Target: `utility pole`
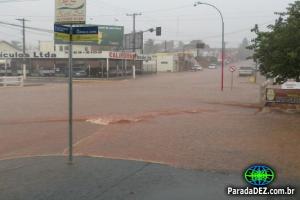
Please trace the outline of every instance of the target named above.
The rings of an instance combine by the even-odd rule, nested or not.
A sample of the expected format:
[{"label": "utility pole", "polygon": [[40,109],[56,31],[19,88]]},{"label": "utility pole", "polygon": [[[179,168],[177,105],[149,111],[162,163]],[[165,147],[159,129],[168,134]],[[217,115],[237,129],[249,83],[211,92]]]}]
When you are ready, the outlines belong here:
[{"label": "utility pole", "polygon": [[167,52],[167,40],[165,40],[164,45],[165,52]]},{"label": "utility pole", "polygon": [[141,13],[133,13],[131,14],[127,14],[127,16],[133,17],[133,52],[137,51],[136,50],[136,16],[140,16],[143,14]]},{"label": "utility pole", "polygon": [[24,18],[19,18],[21,19],[15,19],[22,22],[22,33],[23,43],[22,41],[23,45],[22,43],[23,51],[22,49],[23,57],[23,75],[25,81],[27,75],[26,70],[27,72],[26,68],[26,64],[25,60],[26,62],[25,58],[26,50],[25,33],[25,21],[29,21]]}]

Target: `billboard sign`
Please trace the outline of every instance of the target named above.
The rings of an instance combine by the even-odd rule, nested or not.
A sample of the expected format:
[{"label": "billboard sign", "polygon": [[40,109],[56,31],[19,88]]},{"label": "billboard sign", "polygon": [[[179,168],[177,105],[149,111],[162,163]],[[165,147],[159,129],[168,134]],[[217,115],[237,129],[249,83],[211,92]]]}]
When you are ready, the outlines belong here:
[{"label": "billboard sign", "polygon": [[123,42],[124,31],[124,27],[122,26],[117,26],[103,25],[99,25],[98,28],[99,42],[97,43],[101,46],[114,46],[118,47],[122,46]]},{"label": "billboard sign", "polygon": [[66,43],[70,41],[70,27],[61,25],[59,24],[55,24],[54,27],[54,35],[55,43]]},{"label": "billboard sign", "polygon": [[290,81],[289,81],[285,83],[280,87],[283,89],[300,89],[300,82]]},{"label": "billboard sign", "polygon": [[55,23],[64,24],[85,24],[86,20],[86,0],[55,0]]},{"label": "billboard sign", "polygon": [[[106,47],[122,47],[123,41],[124,31],[124,27],[122,26],[97,25],[96,25],[91,25],[93,26],[87,26],[73,27],[72,30],[73,37],[72,35],[72,40],[74,44],[89,45],[96,45]],[[68,34],[70,29],[69,28],[69,27],[58,24],[54,24],[55,38],[55,43],[58,44],[65,44],[69,42],[69,38]]]},{"label": "billboard sign", "polygon": [[[87,26],[83,27],[73,27],[72,30],[72,41],[75,43],[73,44],[89,43],[93,43],[98,44],[99,37],[98,32],[98,26]],[[54,39],[56,44],[65,44],[69,42],[70,40],[70,34],[69,36],[70,31],[70,27],[61,25],[59,24],[55,24],[54,27]]]},{"label": "billboard sign", "polygon": [[72,41],[77,42],[88,42],[95,43],[97,44],[99,40],[98,30],[98,26],[88,26],[86,27],[73,27],[72,30],[73,35],[72,36]]},{"label": "billboard sign", "polygon": [[[134,39],[133,33],[129,33],[131,34],[125,34],[123,44],[124,49],[127,50],[132,50],[133,48],[133,37]],[[136,32],[135,35],[135,49],[143,49],[143,32]]]},{"label": "billboard sign", "polygon": [[276,103],[293,104],[300,104],[300,89],[279,89],[267,88],[266,93],[266,101],[270,103]]}]

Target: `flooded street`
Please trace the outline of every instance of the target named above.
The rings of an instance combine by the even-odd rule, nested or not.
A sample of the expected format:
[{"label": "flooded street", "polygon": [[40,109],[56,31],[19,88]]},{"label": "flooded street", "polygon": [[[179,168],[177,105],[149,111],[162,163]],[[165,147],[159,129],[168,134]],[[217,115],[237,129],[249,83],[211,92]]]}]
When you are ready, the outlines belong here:
[{"label": "flooded street", "polygon": [[[74,88],[74,112],[75,116],[74,135],[75,139],[74,144],[75,154],[89,156],[149,161],[155,163],[161,163],[181,168],[230,173],[239,173],[248,166],[255,163],[262,163],[267,164],[275,168],[279,176],[290,178],[300,178],[300,161],[298,152],[300,152],[300,116],[296,114],[261,112],[259,101],[259,84],[250,83],[247,77],[240,78],[235,74],[233,91],[230,90],[230,72],[226,67],[225,86],[225,92],[220,92],[220,70],[206,69],[200,72],[170,73],[141,77],[135,80],[76,82]],[[1,100],[0,115],[0,159],[8,158],[40,155],[61,155],[67,153],[67,86],[63,83],[46,83],[41,85],[21,88],[13,87],[0,89]],[[264,81],[260,77],[259,82]]]}]

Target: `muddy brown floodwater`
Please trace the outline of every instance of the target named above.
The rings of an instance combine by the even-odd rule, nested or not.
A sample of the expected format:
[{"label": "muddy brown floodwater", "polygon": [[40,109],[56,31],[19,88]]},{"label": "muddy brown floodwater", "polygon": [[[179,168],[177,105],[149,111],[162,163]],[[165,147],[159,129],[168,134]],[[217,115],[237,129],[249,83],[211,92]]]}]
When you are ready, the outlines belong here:
[{"label": "muddy brown floodwater", "polygon": [[[300,178],[300,144],[300,116],[296,114],[261,112],[259,104],[259,84],[249,83],[248,78],[235,77],[233,91],[230,90],[230,74],[226,68],[225,91],[220,92],[220,70],[206,70],[202,72],[171,73],[140,77],[136,80],[79,82],[74,85],[74,110],[75,114],[74,135],[74,143],[75,153],[79,155],[149,161],[157,163],[162,163],[181,168],[238,173],[250,164],[259,163],[267,164],[275,168],[279,176]],[[63,83],[47,83],[42,85],[22,88],[0,88],[0,159],[39,155],[61,155],[67,153],[67,85]]]}]

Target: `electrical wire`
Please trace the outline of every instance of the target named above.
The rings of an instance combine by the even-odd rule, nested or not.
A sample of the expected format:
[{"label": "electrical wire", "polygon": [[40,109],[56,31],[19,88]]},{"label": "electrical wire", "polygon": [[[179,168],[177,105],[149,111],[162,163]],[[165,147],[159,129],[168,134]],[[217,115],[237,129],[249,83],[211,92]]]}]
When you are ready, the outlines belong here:
[{"label": "electrical wire", "polygon": [[0,0],[0,3],[10,3],[19,2],[23,2],[36,1],[40,1],[38,0]]}]

